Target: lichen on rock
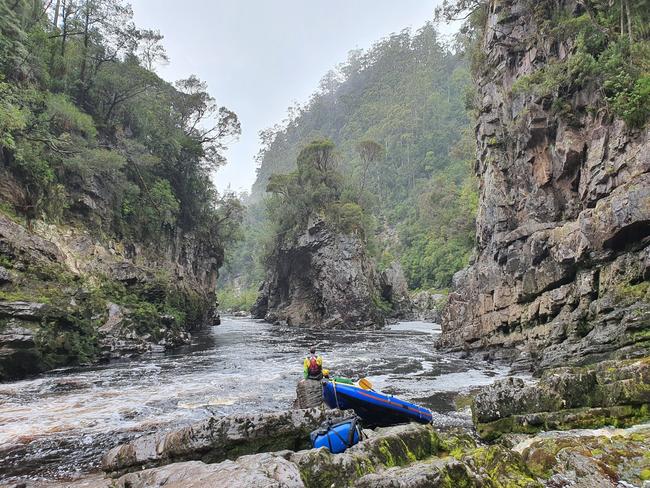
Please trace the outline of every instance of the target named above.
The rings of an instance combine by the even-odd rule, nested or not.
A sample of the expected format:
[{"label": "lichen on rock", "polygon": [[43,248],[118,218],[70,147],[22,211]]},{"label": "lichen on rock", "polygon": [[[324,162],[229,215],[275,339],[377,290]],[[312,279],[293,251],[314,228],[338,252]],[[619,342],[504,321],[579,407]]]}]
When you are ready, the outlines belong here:
[{"label": "lichen on rock", "polygon": [[610,425],[623,428],[650,420],[650,357],[638,360],[616,361],[605,361],[589,367],[570,367],[551,369],[544,372],[540,379],[533,384],[527,384],[520,378],[510,378],[499,381],[485,388],[475,397],[472,405],[473,417],[478,433],[482,438],[491,440],[510,432],[533,433],[545,430],[565,430],[579,428],[596,428]]}]

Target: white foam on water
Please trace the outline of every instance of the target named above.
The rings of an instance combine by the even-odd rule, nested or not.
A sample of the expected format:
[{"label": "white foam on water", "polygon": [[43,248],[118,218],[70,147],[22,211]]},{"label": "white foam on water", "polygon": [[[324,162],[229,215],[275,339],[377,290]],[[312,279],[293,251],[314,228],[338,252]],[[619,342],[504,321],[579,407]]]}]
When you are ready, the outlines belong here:
[{"label": "white foam on water", "polygon": [[[248,319],[224,319],[221,326],[212,328],[204,335],[196,338],[197,348],[188,352],[154,356],[93,367],[69,369],[14,383],[0,385],[0,450],[23,449],[18,456],[0,458],[1,464],[14,463],[16,467],[30,459],[34,468],[57,474],[89,469],[88,462],[97,463],[106,446],[96,445],[99,439],[124,439],[155,429],[181,425],[215,414],[259,412],[289,408],[295,396],[295,384],[302,376],[302,363],[310,345],[315,343],[324,358],[324,365],[336,375],[367,376],[377,390],[389,389],[407,400],[430,397],[435,392],[452,392],[486,384],[505,376],[508,372],[485,363],[461,359],[437,353],[434,344],[440,325],[423,322],[400,323],[379,331],[329,331],[279,327]],[[66,450],[56,447],[63,442],[79,447]],[[78,456],[82,454],[86,457],[81,465]]]},{"label": "white foam on water", "polygon": [[388,329],[394,331],[409,331],[426,333],[431,334],[438,334],[441,332],[441,328],[440,324],[433,323],[420,321],[406,321],[395,324],[388,325]]}]

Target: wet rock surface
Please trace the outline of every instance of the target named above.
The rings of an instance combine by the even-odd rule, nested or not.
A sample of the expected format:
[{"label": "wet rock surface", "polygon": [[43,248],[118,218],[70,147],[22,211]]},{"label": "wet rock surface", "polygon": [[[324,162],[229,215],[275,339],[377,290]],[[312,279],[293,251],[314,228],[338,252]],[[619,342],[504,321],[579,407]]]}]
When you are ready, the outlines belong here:
[{"label": "wet rock surface", "polygon": [[280,321],[292,325],[308,325],[332,328],[362,328],[383,326],[386,314],[378,307],[381,295],[381,284],[378,276],[361,240],[357,236],[334,233],[321,218],[310,219],[307,229],[294,242],[282,245],[274,252],[266,279],[260,290],[260,295],[251,312],[254,318],[263,318],[270,322]]},{"label": "wet rock surface", "polygon": [[514,432],[534,433],[543,430],[565,430],[575,428],[595,428],[607,425],[627,426],[650,421],[650,358],[639,360],[617,361],[606,361],[590,367],[572,367],[552,369],[545,372],[535,384],[526,384],[521,378],[507,378],[485,388],[475,397],[472,407],[474,421],[479,435],[486,439],[494,439],[505,433]]},{"label": "wet rock surface", "polygon": [[145,466],[160,466],[179,461],[200,460],[213,463],[236,458],[242,455],[287,449],[295,450],[308,447],[309,441],[309,433],[326,420],[337,420],[343,418],[351,412],[334,411],[319,409],[308,409],[264,414],[236,415],[224,417],[212,417],[184,428],[160,435],[147,435],[113,449],[106,454],[102,461],[102,468],[108,472],[121,472],[130,471]]},{"label": "wet rock surface", "polygon": [[295,406],[300,409],[315,408],[324,405],[322,394],[323,390],[321,381],[305,379],[298,382],[296,389],[296,397]]},{"label": "wet rock surface", "polygon": [[[222,259],[222,251],[217,245],[209,248],[191,235],[178,235],[167,249],[155,253],[136,243],[102,240],[85,227],[62,227],[37,221],[29,228],[0,213],[0,257],[3,264],[0,268],[0,381],[13,380],[58,367],[162,351],[189,343],[189,331],[215,320],[215,288],[218,269]],[[182,316],[161,312],[153,303],[173,302],[177,310],[182,310]],[[133,310],[106,299],[109,294],[112,300],[128,300],[136,305]],[[23,339],[18,340],[16,330],[21,330]]]},{"label": "wet rock surface", "polygon": [[[476,129],[478,148],[476,171],[480,179],[480,199],[477,220],[477,260],[466,270],[456,275],[443,321],[442,347],[519,360],[520,367],[537,369],[566,364],[583,364],[609,358],[623,358],[646,354],[650,345],[650,246],[650,129],[629,130],[622,121],[610,118],[605,111],[588,111],[586,106],[600,106],[599,93],[586,89],[570,98],[568,116],[552,110],[557,97],[540,98],[511,90],[516,80],[564,57],[571,49],[568,40],[555,47],[550,39],[538,39],[539,23],[547,20],[523,13],[520,1],[490,2],[482,49],[486,53],[485,66],[478,78],[479,117]],[[571,16],[583,13],[575,2],[557,2],[550,10],[562,8]]]},{"label": "wet rock surface", "polygon": [[178,463],[128,474],[114,481],[114,486],[133,487],[221,486],[225,486],[314,487],[414,488],[435,487],[496,487],[513,486],[531,488],[576,486],[580,488],[642,486],[650,468],[650,460],[646,454],[650,439],[650,425],[627,429],[576,430],[568,432],[551,432],[529,437],[511,447],[502,444],[482,445],[465,434],[436,432],[431,426],[410,424],[366,432],[371,436],[341,454],[332,455],[326,449],[287,451],[250,455],[210,465],[199,461]]}]

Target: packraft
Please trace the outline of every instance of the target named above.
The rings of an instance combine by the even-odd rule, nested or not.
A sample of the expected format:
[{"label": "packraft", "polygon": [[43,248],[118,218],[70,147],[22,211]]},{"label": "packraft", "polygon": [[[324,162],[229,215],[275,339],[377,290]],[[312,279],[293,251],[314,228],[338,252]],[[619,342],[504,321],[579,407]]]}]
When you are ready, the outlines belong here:
[{"label": "packraft", "polygon": [[351,417],[335,424],[330,421],[324,422],[319,429],[313,431],[310,435],[313,448],[317,448],[324,447],[334,454],[342,453],[347,449],[358,443],[362,435],[360,426],[356,417]]},{"label": "packraft", "polygon": [[323,383],[323,399],[330,408],[347,409],[352,409],[363,422],[364,427],[382,427],[411,422],[428,423],[432,422],[432,414],[429,409],[410,402],[405,401],[396,397],[372,390],[367,390],[355,385],[346,384],[336,381],[328,381]]}]

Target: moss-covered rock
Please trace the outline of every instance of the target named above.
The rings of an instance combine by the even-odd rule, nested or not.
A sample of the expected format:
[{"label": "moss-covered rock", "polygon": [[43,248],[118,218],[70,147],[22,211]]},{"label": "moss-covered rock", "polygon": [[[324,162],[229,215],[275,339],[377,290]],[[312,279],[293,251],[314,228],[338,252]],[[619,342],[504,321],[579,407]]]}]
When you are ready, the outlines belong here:
[{"label": "moss-covered rock", "polygon": [[[0,381],[15,379],[57,367],[95,362],[99,360],[158,351],[188,343],[190,331],[208,323],[216,323],[216,274],[223,257],[218,246],[207,247],[195,236],[186,235],[174,241],[173,249],[148,249],[132,243],[109,240],[106,236],[96,235],[81,227],[63,227],[37,222],[29,229],[20,222],[9,219],[0,212],[0,265],[3,271],[0,282]],[[31,331],[30,338],[14,348],[16,334],[2,332],[10,328]],[[110,311],[118,306],[123,320],[110,322]]]},{"label": "moss-covered rock", "polygon": [[618,427],[630,426],[650,420],[650,357],[640,359],[621,361],[609,361],[590,366],[552,369],[544,373],[537,383],[528,385],[520,378],[509,378],[487,387],[475,397],[472,407],[473,417],[478,433],[483,439],[492,440],[508,432],[534,433],[544,430],[565,430],[575,428],[594,428],[610,425]]},{"label": "moss-covered rock", "polygon": [[336,486],[350,486],[356,479],[381,469],[404,465],[433,456],[445,451],[446,443],[432,427],[416,424],[379,429],[377,435],[349,449],[343,454],[335,455],[324,449],[320,449],[298,452],[290,460],[298,465],[304,482],[307,487]]},{"label": "moss-covered rock", "polygon": [[642,486],[647,479],[650,472],[650,425],[625,430],[615,429],[603,429],[596,431],[572,431],[564,433],[554,433],[542,434],[515,447],[516,451],[521,452],[523,459],[530,470],[538,477],[544,479],[561,476],[572,486],[590,487],[597,486],[617,486],[617,482],[624,481],[630,486]]},{"label": "moss-covered rock", "polygon": [[598,428],[608,426],[623,428],[650,421],[650,403],[641,405],[624,405],[609,407],[570,409],[553,412],[542,412],[520,415],[515,415],[487,423],[477,423],[476,428],[478,433],[481,438],[489,441],[494,440],[506,433],[521,433],[532,434],[543,431]]},{"label": "moss-covered rock", "polygon": [[[502,444],[486,445],[478,443],[467,434],[435,431],[430,425],[410,424],[378,430],[342,454],[332,454],[324,448],[299,451],[280,451],[268,454],[249,455],[216,464],[183,462],[135,472],[127,475],[114,482],[116,486],[178,486],[205,486],[215,479],[232,487],[247,486],[309,487],[408,488],[541,488],[545,486],[572,486],[578,488],[608,487],[616,488],[622,480],[630,486],[641,486],[650,473],[650,425],[624,429],[579,430],[547,432],[521,440],[510,448]],[[194,442],[201,437],[196,431],[183,437]],[[142,449],[133,443],[129,455]],[[254,440],[249,445],[249,451],[260,444]],[[150,444],[150,453],[155,456],[156,446]]]}]

